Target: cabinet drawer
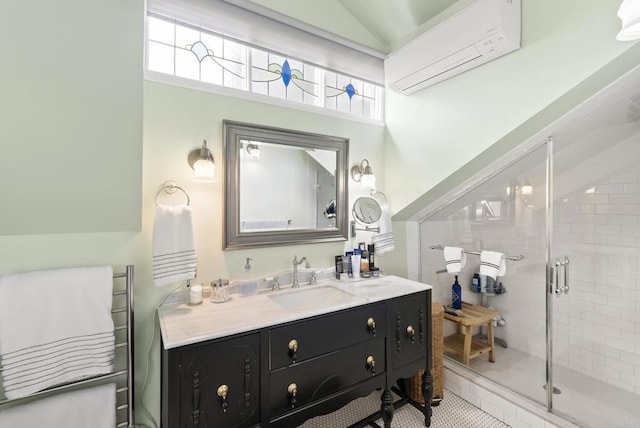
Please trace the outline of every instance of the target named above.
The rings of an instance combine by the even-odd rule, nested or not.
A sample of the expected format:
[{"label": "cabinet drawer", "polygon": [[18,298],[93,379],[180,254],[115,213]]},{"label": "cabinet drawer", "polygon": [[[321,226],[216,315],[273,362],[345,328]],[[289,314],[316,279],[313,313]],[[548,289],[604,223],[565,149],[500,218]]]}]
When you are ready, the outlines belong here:
[{"label": "cabinet drawer", "polygon": [[429,299],[426,293],[418,293],[393,300],[389,305],[389,344],[392,348],[393,362],[393,367],[397,368],[422,358],[426,358],[427,347],[427,343],[430,343],[430,332],[427,331],[427,317],[430,316],[430,311],[427,311],[427,304]]},{"label": "cabinet drawer", "polygon": [[[375,304],[323,316],[272,329],[269,333],[270,341],[270,368],[273,370],[310,359],[326,353],[332,352],[377,337],[385,337],[385,304]],[[374,327],[369,325],[371,317]],[[291,342],[295,340],[295,347]]]},{"label": "cabinet drawer", "polygon": [[[188,346],[180,350],[180,382],[179,395],[181,427],[216,427],[220,426],[237,427],[249,427],[259,423],[259,380],[260,376],[258,360],[259,350],[259,333],[236,338],[211,342],[199,345]],[[226,388],[226,399],[221,398]]]},{"label": "cabinet drawer", "polygon": [[[385,369],[385,338],[377,338],[357,345],[275,371],[270,374],[269,415],[273,418],[317,400],[321,399],[374,376],[384,375]],[[291,388],[291,384],[295,384],[295,401]],[[373,360],[372,365],[368,363],[370,356]]]}]

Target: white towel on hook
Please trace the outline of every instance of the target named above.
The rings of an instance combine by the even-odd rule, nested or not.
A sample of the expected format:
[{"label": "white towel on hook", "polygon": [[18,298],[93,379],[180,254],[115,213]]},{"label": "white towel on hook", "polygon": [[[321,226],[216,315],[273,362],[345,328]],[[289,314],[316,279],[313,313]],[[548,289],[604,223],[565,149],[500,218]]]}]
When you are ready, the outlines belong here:
[{"label": "white towel on hook", "polygon": [[39,399],[35,401],[9,408],[0,412],[0,427],[43,428],[57,428],[61,427],[70,428],[112,428],[116,426],[116,387],[114,383],[102,385],[63,393]]},{"label": "white towel on hook", "polygon": [[190,207],[186,205],[174,206],[159,205],[156,209],[153,232],[153,277],[155,286],[161,286],[176,282],[195,278],[197,264],[192,221],[192,212]]},{"label": "white towel on hook", "polygon": [[392,213],[388,205],[381,206],[381,217],[378,223],[379,229],[379,233],[371,237],[371,240],[375,247],[375,254],[379,255],[395,250],[395,243],[392,228]]},{"label": "white towel on hook", "polygon": [[444,247],[444,255],[446,267],[448,273],[456,274],[460,272],[464,267],[466,263],[466,255],[462,248],[456,247]]},{"label": "white towel on hook", "polygon": [[113,275],[111,267],[91,267],[40,271],[0,276],[0,357],[3,368],[3,385],[6,397],[10,399],[22,397],[49,387],[89,377],[112,372],[114,353],[114,326],[111,314],[112,303]]},{"label": "white towel on hook", "polygon": [[490,276],[495,280],[499,276],[503,276],[506,272],[506,263],[504,254],[499,252],[489,251],[482,251],[481,254],[480,274]]}]

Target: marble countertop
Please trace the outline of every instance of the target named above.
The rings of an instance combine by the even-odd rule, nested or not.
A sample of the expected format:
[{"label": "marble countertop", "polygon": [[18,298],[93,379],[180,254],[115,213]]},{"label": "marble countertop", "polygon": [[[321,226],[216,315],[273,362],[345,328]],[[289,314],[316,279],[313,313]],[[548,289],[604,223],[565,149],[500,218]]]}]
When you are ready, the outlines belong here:
[{"label": "marble countertop", "polygon": [[[264,289],[251,296],[241,297],[235,294],[225,303],[214,303],[205,298],[202,304],[192,306],[188,304],[188,290],[180,290],[158,308],[158,315],[164,348],[169,349],[232,335],[288,322],[333,312],[431,289],[429,285],[395,276],[385,276],[377,278],[344,281],[329,279],[319,280],[317,285],[301,285],[298,289],[284,288],[276,292]],[[285,307],[277,302],[274,296],[285,296],[290,293],[294,293],[324,287],[335,288],[349,294],[337,293],[340,297],[327,302],[316,299],[310,299],[294,306]]]}]

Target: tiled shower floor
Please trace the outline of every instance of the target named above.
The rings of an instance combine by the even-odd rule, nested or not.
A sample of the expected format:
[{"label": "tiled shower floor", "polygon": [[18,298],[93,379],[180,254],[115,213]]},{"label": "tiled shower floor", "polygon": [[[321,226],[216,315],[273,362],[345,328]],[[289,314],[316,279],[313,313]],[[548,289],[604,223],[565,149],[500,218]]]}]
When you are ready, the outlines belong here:
[{"label": "tiled shower floor", "polygon": [[[443,399],[439,406],[433,407],[433,414],[431,422],[431,428],[507,428],[507,425],[464,400],[449,391],[445,390]],[[347,427],[380,410],[380,392],[376,392],[368,396],[355,400],[336,412],[311,419],[299,428],[342,428]],[[392,423],[392,428],[424,428],[424,418],[421,412],[408,403],[395,411]],[[381,418],[375,422],[380,428],[384,426]]]}]

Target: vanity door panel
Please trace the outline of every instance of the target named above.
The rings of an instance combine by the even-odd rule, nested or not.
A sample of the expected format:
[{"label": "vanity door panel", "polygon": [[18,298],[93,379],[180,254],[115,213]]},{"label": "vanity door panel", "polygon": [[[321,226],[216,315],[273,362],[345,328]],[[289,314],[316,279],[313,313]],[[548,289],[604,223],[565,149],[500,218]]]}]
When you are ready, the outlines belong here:
[{"label": "vanity door panel", "polygon": [[426,310],[430,307],[430,299],[426,291],[391,300],[389,304],[389,345],[392,349],[393,368],[398,368],[417,360],[424,360],[427,352],[427,345],[430,341],[430,334],[427,330],[428,326],[427,317],[430,317],[430,311]]},{"label": "vanity door panel", "polygon": [[179,357],[180,365],[180,396],[176,397],[180,404],[180,426],[192,428],[236,427],[251,427],[259,422],[259,366],[258,362],[259,348],[259,334],[252,334],[231,339],[214,341],[199,345],[192,345],[181,348]]},{"label": "vanity door panel", "polygon": [[[384,337],[386,321],[384,304],[375,304],[333,313],[328,315],[290,324],[270,330],[270,369],[274,370],[294,364],[365,341],[380,337]],[[295,340],[295,347],[291,342]]]},{"label": "vanity door panel", "polygon": [[269,415],[273,418],[339,392],[344,389],[371,378],[385,374],[385,343],[384,338],[378,338],[338,351],[275,371],[270,374]]}]

